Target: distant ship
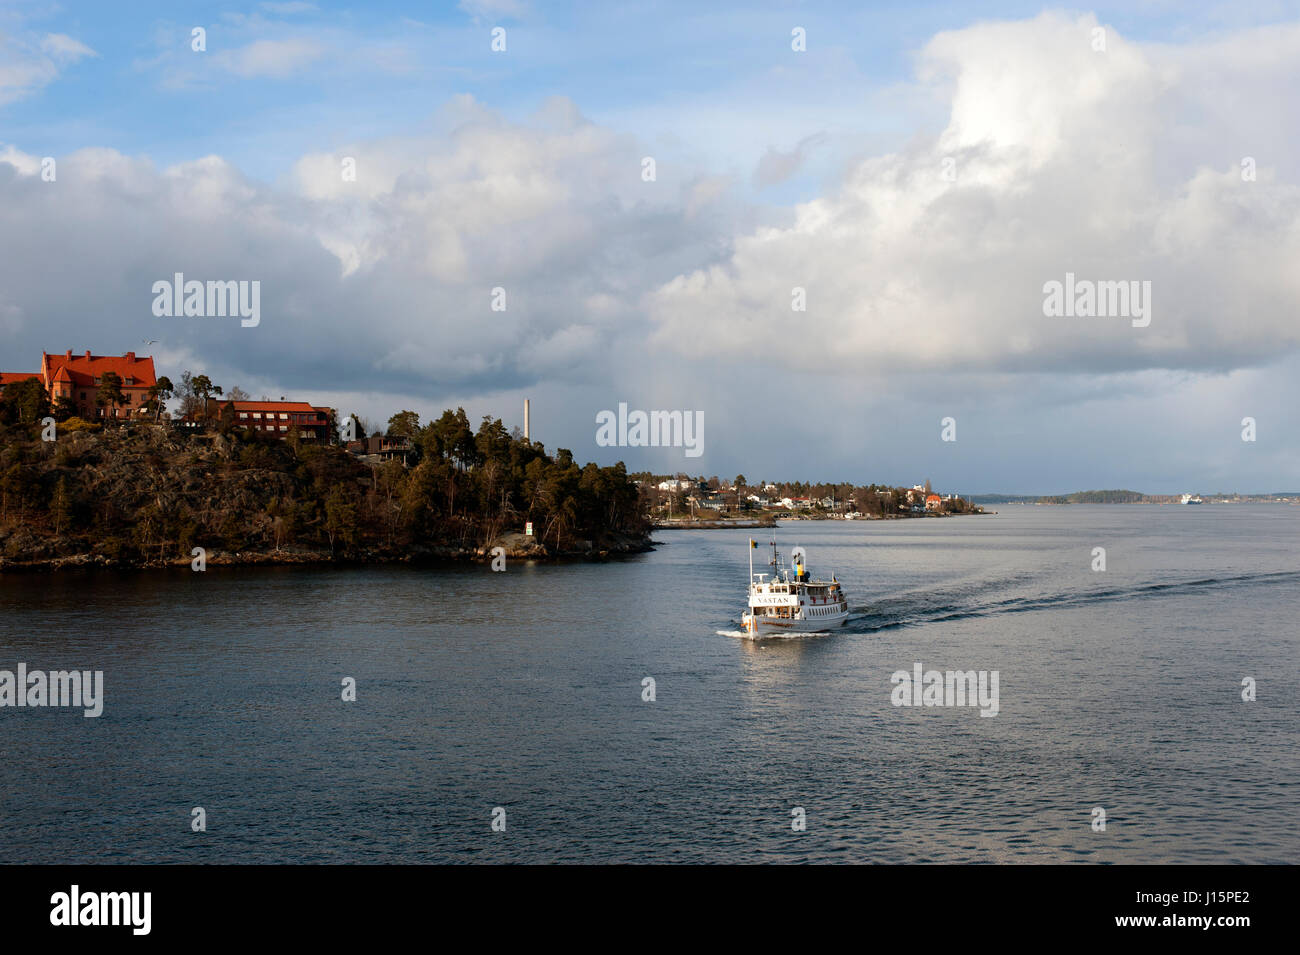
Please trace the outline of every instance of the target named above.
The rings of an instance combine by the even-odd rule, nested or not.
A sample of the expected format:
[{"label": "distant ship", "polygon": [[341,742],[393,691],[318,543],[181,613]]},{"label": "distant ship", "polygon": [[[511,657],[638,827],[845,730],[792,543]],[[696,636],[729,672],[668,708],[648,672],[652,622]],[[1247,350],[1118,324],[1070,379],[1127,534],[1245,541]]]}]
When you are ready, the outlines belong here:
[{"label": "distant ship", "polygon": [[796,547],[793,572],[786,569],[774,541],[771,545],[771,574],[753,572],[753,550],[757,548],[757,542],[750,539],[750,577],[748,609],[742,616],[742,626],[751,637],[784,633],[817,632],[842,626],[849,617],[847,601],[835,576],[829,581],[813,580],[805,568],[802,550]]},{"label": "distant ship", "polygon": [[1198,505],[1203,503],[1203,499],[1198,495],[1194,495],[1186,493],[1181,496],[1181,504],[1188,505],[1194,504]]}]

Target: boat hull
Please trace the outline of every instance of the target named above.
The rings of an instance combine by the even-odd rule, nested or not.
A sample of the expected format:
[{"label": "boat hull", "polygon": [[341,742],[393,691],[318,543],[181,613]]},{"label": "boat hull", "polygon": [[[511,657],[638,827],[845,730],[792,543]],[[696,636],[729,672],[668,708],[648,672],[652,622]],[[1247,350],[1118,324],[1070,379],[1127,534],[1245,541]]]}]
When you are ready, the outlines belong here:
[{"label": "boat hull", "polygon": [[762,615],[754,616],[748,613],[742,615],[742,628],[751,636],[775,636],[783,634],[816,633],[840,628],[848,621],[849,613],[845,613],[812,619],[773,618]]}]

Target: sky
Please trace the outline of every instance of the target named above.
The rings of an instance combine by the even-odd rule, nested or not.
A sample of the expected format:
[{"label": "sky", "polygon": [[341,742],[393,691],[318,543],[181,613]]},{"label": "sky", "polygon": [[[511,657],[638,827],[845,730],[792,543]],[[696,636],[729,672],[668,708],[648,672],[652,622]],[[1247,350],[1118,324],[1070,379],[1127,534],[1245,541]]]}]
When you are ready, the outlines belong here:
[{"label": "sky", "polygon": [[[449,407],[522,425],[522,399],[531,397],[533,438],[587,461],[689,475],[934,486],[943,492],[1033,494],[1116,487],[1158,493],[1300,489],[1300,111],[1300,11],[1294,3],[1135,3],[1069,8],[1023,3],[544,4],[527,0],[465,0],[459,3],[66,3],[0,0],[0,371],[36,371],[41,352],[152,353],[159,374],[204,373],[226,388],[329,405],[380,426],[402,408],[428,419]],[[189,280],[259,282],[261,319],[156,315],[154,285],[179,273]],[[698,457],[683,447],[607,447],[597,442],[597,415],[619,408],[690,412],[701,430]],[[1119,315],[1048,307],[1051,283],[1121,283],[1133,296]]]}]

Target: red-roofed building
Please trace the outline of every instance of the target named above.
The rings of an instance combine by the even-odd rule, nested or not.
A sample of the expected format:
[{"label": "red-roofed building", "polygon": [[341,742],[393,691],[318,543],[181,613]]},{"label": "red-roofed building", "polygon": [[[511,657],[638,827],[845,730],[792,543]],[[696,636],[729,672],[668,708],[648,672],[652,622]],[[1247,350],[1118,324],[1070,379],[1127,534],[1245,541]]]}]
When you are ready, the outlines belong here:
[{"label": "red-roofed building", "polygon": [[13,384],[31,378],[41,379],[40,374],[35,372],[0,372],[0,393],[2,393],[7,385]]},{"label": "red-roofed building", "polygon": [[[148,391],[156,382],[153,358],[148,356],[138,358],[133,351],[121,356],[96,356],[88,350],[76,356],[69,350],[62,355],[42,353],[41,376],[53,403],[64,397],[75,405],[79,417],[90,419],[107,417],[128,418],[143,414],[143,407],[148,398]],[[121,380],[121,389],[126,400],[118,407],[100,407],[96,400],[103,375],[113,371]]]},{"label": "red-roofed building", "polygon": [[234,423],[238,427],[244,427],[285,438],[296,431],[300,438],[325,442],[329,440],[330,423],[334,416],[334,409],[313,406],[305,402],[285,401],[217,400],[213,403],[218,417],[224,416],[227,406],[233,406]]},{"label": "red-roofed building", "polygon": [[942,508],[942,498],[938,495],[932,493],[926,496],[925,505],[927,511],[936,511]]},{"label": "red-roofed building", "polygon": [[[52,403],[63,397],[72,403],[78,416],[88,419],[108,417],[127,418],[142,415],[149,390],[156,382],[153,360],[150,356],[137,357],[133,351],[121,356],[97,356],[88,351],[75,356],[69,349],[63,355],[42,353],[41,370],[35,373],[0,373],[0,389],[10,384],[32,377],[40,378]],[[96,401],[102,376],[111,371],[119,376],[125,401],[116,407],[100,407]]]}]

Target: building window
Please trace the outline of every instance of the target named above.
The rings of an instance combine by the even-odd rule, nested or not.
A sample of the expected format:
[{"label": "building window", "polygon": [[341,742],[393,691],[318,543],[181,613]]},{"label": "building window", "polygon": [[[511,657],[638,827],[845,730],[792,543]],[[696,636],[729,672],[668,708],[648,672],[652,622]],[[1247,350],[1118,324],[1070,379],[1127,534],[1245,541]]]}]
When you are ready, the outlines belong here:
[{"label": "building window", "polygon": [[279,428],[280,431],[283,432],[287,431],[287,426],[285,425],[280,425]]},{"label": "building window", "polygon": [[283,412],[279,414],[280,421],[281,420],[287,420],[288,418],[288,414]]}]

